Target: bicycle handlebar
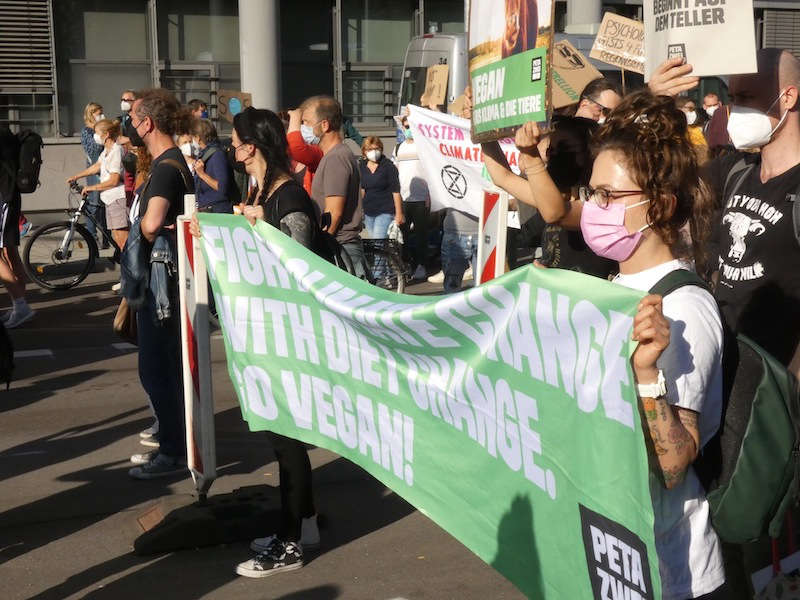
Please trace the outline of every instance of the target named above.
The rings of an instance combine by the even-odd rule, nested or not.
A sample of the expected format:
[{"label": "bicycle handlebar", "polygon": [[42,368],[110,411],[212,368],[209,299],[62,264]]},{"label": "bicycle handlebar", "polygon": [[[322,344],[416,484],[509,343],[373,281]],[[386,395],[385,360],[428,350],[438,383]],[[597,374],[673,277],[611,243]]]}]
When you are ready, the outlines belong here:
[{"label": "bicycle handlebar", "polygon": [[82,193],[83,187],[76,182],[74,181],[70,182],[69,186],[70,190],[78,194]]}]

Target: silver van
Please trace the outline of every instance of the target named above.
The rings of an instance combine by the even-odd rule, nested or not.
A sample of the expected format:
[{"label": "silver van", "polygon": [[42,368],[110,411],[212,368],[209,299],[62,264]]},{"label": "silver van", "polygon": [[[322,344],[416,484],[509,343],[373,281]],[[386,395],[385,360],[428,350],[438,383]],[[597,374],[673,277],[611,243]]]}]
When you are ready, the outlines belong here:
[{"label": "silver van", "polygon": [[421,96],[424,92],[427,67],[446,63],[449,67],[446,96],[448,104],[462,94],[468,82],[468,67],[466,41],[466,33],[453,34],[429,33],[412,39],[407,48],[402,75],[397,114],[408,104],[419,105]]}]

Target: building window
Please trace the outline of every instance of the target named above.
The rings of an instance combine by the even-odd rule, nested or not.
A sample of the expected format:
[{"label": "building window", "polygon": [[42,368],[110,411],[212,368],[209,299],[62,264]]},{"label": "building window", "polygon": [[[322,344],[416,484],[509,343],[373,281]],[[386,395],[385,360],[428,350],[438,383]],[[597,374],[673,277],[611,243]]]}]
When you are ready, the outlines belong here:
[{"label": "building window", "polygon": [[0,39],[0,124],[10,127],[13,132],[26,128],[36,129],[44,136],[51,137],[55,131],[56,116],[55,103],[55,87],[53,61],[54,56],[51,32],[52,17],[48,0],[28,0],[27,2],[3,3],[0,19],[2,23],[2,35]]},{"label": "building window", "polygon": [[78,136],[84,126],[83,111],[87,103],[96,102],[103,106],[106,116],[113,118],[120,114],[120,93],[127,88],[138,89],[151,86],[151,70],[148,52],[146,0],[60,0],[53,2],[59,112],[59,131],[61,136],[69,137]]}]

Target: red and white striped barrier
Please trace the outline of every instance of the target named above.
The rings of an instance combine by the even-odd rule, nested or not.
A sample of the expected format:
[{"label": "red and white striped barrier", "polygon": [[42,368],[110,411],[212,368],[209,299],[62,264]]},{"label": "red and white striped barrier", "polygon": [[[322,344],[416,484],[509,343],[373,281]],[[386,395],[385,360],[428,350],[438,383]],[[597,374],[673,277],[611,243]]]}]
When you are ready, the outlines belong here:
[{"label": "red and white striped barrier", "polygon": [[479,218],[479,234],[477,255],[478,271],[475,278],[475,284],[479,285],[501,275],[505,272],[508,211],[508,204],[509,196],[505,191],[485,191],[482,208]]},{"label": "red and white striped barrier", "polygon": [[191,217],[195,209],[195,195],[185,195],[186,212],[178,220],[178,263],[181,318],[181,342],[187,450],[187,461],[199,496],[203,500],[216,477],[216,461],[214,411],[211,377],[210,342],[208,300],[208,280],[203,255],[198,242],[189,232]]}]

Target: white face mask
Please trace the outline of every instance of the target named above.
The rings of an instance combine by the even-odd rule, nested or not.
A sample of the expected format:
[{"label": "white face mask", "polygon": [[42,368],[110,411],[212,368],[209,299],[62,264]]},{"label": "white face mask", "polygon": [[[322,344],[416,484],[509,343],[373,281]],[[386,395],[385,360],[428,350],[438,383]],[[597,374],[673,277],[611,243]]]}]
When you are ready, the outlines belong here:
[{"label": "white face mask", "polygon": [[128,112],[131,110],[132,106],[130,102],[124,100],[120,102],[120,107],[122,112]]},{"label": "white face mask", "polygon": [[606,116],[601,114],[601,116],[597,119],[597,123],[600,125],[602,125],[607,121]]},{"label": "white face mask", "polygon": [[688,125],[692,125],[696,122],[697,118],[697,112],[695,111],[690,111],[686,113],[685,113]]},{"label": "white face mask", "polygon": [[186,156],[192,156],[192,146],[190,142],[186,142],[186,143],[180,145],[179,148],[180,149],[182,154]]},{"label": "white face mask", "polygon": [[100,113],[102,114],[96,115],[95,116],[95,122],[98,122],[106,118],[104,114]]},{"label": "white face mask", "polygon": [[[728,121],[727,130],[732,142],[737,149],[755,149],[763,147],[770,142],[773,135],[783,123],[789,111],[784,112],[774,129],[770,120],[766,113],[756,109],[732,105]],[[768,113],[786,92],[781,92],[777,99],[767,108]]]},{"label": "white face mask", "polygon": [[301,135],[306,144],[313,145],[319,144],[320,141],[320,137],[316,135],[313,130],[313,127],[302,123],[301,128]]},{"label": "white face mask", "polygon": [[366,152],[366,158],[370,161],[374,162],[378,162],[382,156],[382,152],[377,149],[373,149]]},{"label": "white face mask", "polygon": [[713,105],[715,106],[710,106],[705,108],[705,111],[709,117],[709,118],[713,116],[714,112],[718,109],[718,105]]},{"label": "white face mask", "polygon": [[104,142],[100,136],[101,135],[96,132],[93,134],[93,138],[96,144],[101,145],[105,144],[104,143]]}]

